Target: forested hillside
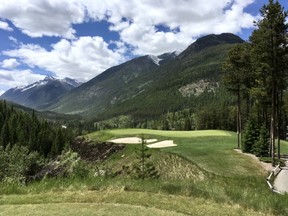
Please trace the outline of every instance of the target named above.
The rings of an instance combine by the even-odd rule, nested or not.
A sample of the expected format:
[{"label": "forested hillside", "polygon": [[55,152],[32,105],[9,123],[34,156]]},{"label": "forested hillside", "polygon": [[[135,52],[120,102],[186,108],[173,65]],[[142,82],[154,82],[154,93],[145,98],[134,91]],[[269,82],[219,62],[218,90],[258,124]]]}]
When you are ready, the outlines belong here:
[{"label": "forested hillside", "polygon": [[70,146],[70,142],[75,138],[71,129],[61,125],[43,120],[39,120],[34,112],[31,114],[24,112],[6,103],[6,101],[0,101],[0,181],[12,183],[11,182],[24,184],[28,179],[28,177],[33,175],[38,172],[45,163],[45,161],[55,158],[62,153],[63,149]]},{"label": "forested hillside", "polygon": [[[228,50],[237,44],[244,42],[241,38],[233,34],[228,33],[224,33],[219,35],[208,35],[199,39],[192,44],[185,50],[177,56],[173,53],[162,55],[157,57],[149,56],[145,56],[133,59],[123,64],[111,68],[79,87],[73,90],[47,109],[58,112],[74,114],[78,113],[90,119],[94,119],[98,122],[119,116],[128,116],[133,118],[133,125],[145,125],[147,120],[160,120],[162,115],[189,109],[189,112],[195,115],[196,111],[205,109],[209,105],[206,112],[215,112],[214,107],[223,107],[225,102],[222,98],[230,98],[230,94],[219,88],[220,84],[222,63],[227,55]],[[208,122],[207,127],[212,125],[212,128],[224,128],[223,124],[218,122]],[[193,122],[194,128],[197,123],[197,129],[206,128],[205,124]],[[157,127],[164,127],[161,123]],[[221,102],[219,105],[219,98]]]},{"label": "forested hillside", "polygon": [[[115,105],[97,115],[96,121],[101,121],[121,115],[126,115],[131,116],[134,121],[134,126],[158,129],[180,130],[189,129],[217,129],[236,130],[236,111],[234,106],[236,99],[231,93],[226,90],[222,84],[222,64],[226,57],[229,50],[239,43],[244,42],[238,37],[231,34],[223,34],[221,35],[211,35],[201,39],[199,45],[197,41],[173,61],[159,68],[155,73],[153,80],[145,91],[135,97],[129,99]],[[135,86],[140,85],[142,81],[149,82],[152,76],[147,75],[138,79],[134,79]],[[181,113],[189,113],[189,116],[185,117]],[[229,44],[231,40],[236,43]],[[213,44],[208,42],[213,40]],[[228,41],[227,36],[230,36]],[[174,117],[167,117],[172,115]]]},{"label": "forested hillside", "polygon": [[71,130],[62,126],[50,123],[45,120],[39,120],[33,111],[32,115],[18,110],[12,107],[14,106],[7,105],[5,101],[0,101],[0,127],[1,131],[0,140],[1,147],[4,149],[11,148],[16,145],[23,146],[27,148],[29,152],[35,151],[44,156],[45,157],[58,155],[62,151],[65,146],[65,142],[67,144],[73,139]]}]

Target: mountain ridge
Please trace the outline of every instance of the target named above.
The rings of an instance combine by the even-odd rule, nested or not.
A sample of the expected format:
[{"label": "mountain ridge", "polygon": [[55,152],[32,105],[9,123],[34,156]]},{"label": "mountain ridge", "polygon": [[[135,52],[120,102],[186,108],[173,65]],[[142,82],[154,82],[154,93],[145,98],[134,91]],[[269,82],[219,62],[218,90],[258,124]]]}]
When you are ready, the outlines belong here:
[{"label": "mountain ridge", "polygon": [[[152,106],[154,110],[158,109],[157,115],[168,110],[175,110],[181,107],[176,104],[181,100],[182,108],[188,99],[183,97],[178,89],[192,82],[197,82],[205,76],[214,79],[218,79],[221,70],[220,65],[230,48],[236,44],[245,42],[239,37],[229,33],[224,33],[220,35],[208,35],[195,41],[185,50],[177,56],[174,52],[157,56],[157,57],[149,55],[138,57],[121,64],[108,69],[99,75],[63,96],[57,103],[46,108],[56,112],[71,114],[92,115],[98,115],[105,116],[105,114],[110,112],[109,117],[122,114],[136,113],[144,107],[144,101],[154,101]],[[158,94],[158,102],[153,99]],[[172,97],[166,92],[171,92]],[[171,102],[169,98],[175,98]],[[162,106],[161,110],[158,106]],[[115,113],[114,111],[119,108]]]},{"label": "mountain ridge", "polygon": [[58,79],[52,76],[47,76],[43,79],[33,83],[26,86],[19,86],[8,90],[0,96],[0,99],[3,99],[9,101],[28,107],[32,108],[36,108],[44,104],[48,104],[57,99],[64,94],[68,92],[78,86],[82,84],[75,80],[70,78]]},{"label": "mountain ridge", "polygon": [[[151,58],[151,55],[140,56],[116,66],[111,67],[105,71],[87,82],[83,84],[79,87],[74,89],[68,94],[62,97],[60,101],[61,105],[58,106],[59,102],[48,107],[48,109],[53,111],[58,112],[62,110],[66,113],[74,114],[73,109],[71,113],[70,107],[81,107],[84,102],[88,105],[80,109],[75,113],[79,114],[85,112],[91,108],[96,107],[103,110],[113,104],[118,100],[125,100],[125,97],[131,97],[131,94],[134,95],[138,93],[142,89],[134,89],[132,93],[125,88],[133,81],[138,78],[144,76],[147,72],[151,72],[157,69],[159,65],[166,64],[169,59],[173,59],[174,54],[172,52],[169,56],[167,53],[164,59],[162,55],[161,61],[155,63],[155,59]],[[128,95],[124,95],[128,92]],[[121,94],[121,98],[119,97]]]},{"label": "mountain ridge", "polygon": [[[176,52],[165,53],[157,56],[151,55],[140,56],[118,65],[111,67],[90,80],[55,98],[33,107],[44,110],[67,114],[79,114],[85,116],[91,116],[105,118],[105,116],[111,117],[123,114],[139,115],[143,117],[148,116],[153,113],[157,116],[164,112],[182,109],[188,106],[194,98],[194,93],[189,91],[205,92],[204,88],[197,86],[204,83],[206,88],[216,89],[212,86],[218,86],[219,76],[221,69],[221,64],[230,48],[239,43],[246,42],[236,35],[229,33],[224,33],[219,35],[211,34],[198,39],[178,55]],[[53,77],[47,77],[43,80],[53,80]],[[202,95],[197,94],[199,98]],[[66,81],[71,81],[72,79]]]}]

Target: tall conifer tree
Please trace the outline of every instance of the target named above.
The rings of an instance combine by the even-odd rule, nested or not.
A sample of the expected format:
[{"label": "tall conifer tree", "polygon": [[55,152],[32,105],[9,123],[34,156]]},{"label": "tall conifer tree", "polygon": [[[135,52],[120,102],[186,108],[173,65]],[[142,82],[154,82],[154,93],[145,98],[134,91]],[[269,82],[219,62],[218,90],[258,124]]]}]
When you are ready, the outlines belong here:
[{"label": "tall conifer tree", "polygon": [[270,99],[271,109],[271,113],[269,113],[270,119],[270,151],[272,159],[272,165],[275,166],[275,148],[276,126],[277,122],[276,115],[278,107],[277,100],[277,96],[283,89],[286,86],[284,82],[286,76],[287,70],[287,24],[284,23],[287,16],[287,11],[286,13],[278,1],[270,0],[269,1],[268,5],[264,5],[260,11],[263,18],[256,23],[257,28],[251,35],[250,39],[252,46],[253,59],[256,67],[257,81],[258,85],[257,87],[260,94],[266,98]]}]

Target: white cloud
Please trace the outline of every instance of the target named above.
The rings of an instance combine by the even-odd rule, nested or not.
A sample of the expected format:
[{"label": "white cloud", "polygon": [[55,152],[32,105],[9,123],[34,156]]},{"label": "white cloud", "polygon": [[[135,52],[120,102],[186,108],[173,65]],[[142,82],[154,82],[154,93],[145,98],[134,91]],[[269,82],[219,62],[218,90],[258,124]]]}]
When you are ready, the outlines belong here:
[{"label": "white cloud", "polygon": [[[228,32],[235,33],[240,33],[242,28],[253,28],[253,22],[256,18],[242,10],[256,0],[207,0],[203,2],[202,0],[140,0],[120,1],[118,0],[98,1],[96,5],[93,0],[82,0],[81,2],[87,6],[87,13],[89,17],[98,20],[106,19],[111,23],[110,30],[119,32],[121,41],[135,47],[134,54],[159,54],[177,49],[184,49],[199,36],[207,34]],[[164,26],[171,31],[163,31],[159,32],[156,27],[160,25]]]},{"label": "white cloud", "polygon": [[24,63],[31,67],[38,67],[55,73],[59,77],[69,77],[74,78],[80,81],[86,81],[94,77],[105,70],[124,61],[121,51],[116,50],[114,51],[108,49],[108,44],[100,37],[80,37],[79,39],[71,41],[64,39],[53,45],[51,51],[48,51],[38,45],[29,44],[27,45],[21,45],[20,48],[8,51],[4,51],[3,54],[12,57],[17,57]]},{"label": "white cloud", "polygon": [[27,85],[42,79],[46,76],[42,75],[33,73],[31,70],[5,70],[0,69],[0,92],[6,91],[7,90],[13,87]]},{"label": "white cloud", "polygon": [[[131,51],[135,55],[152,54],[156,55],[176,50],[183,50],[197,38],[202,35],[227,32],[238,33],[244,28],[253,28],[253,21],[257,18],[245,12],[244,8],[256,1],[254,0],[153,0],[131,0],[127,1],[113,0],[106,1],[100,0],[23,0],[10,0],[1,2],[0,7],[1,18],[9,20],[24,33],[31,37],[54,36],[60,36],[60,41],[53,45],[51,50],[45,49],[39,45],[33,44],[23,44],[14,37],[9,38],[17,48],[1,52],[13,59],[1,64],[9,68],[17,67],[17,62],[15,58],[31,67],[32,69],[36,67],[53,72],[57,77],[68,77],[75,78],[81,81],[87,81],[105,70],[126,60],[123,56]],[[75,37],[75,31],[72,24],[80,24],[87,21],[96,22],[106,20],[110,25],[110,31],[119,32],[119,41],[109,41],[110,45],[116,45],[115,49],[111,50],[103,38],[97,36],[93,37]],[[158,26],[164,26],[166,30],[160,31]]]},{"label": "white cloud", "polygon": [[10,0],[8,1],[2,1],[0,5],[0,11],[1,17],[11,20],[16,27],[20,28],[22,32],[32,37],[53,36],[59,36],[67,38],[74,38],[75,30],[71,26],[72,24],[83,23],[85,16],[85,11],[81,4],[67,0],[23,0],[19,2],[18,0]]},{"label": "white cloud", "polygon": [[[119,33],[121,41],[135,48],[134,54],[159,54],[176,49],[184,49],[199,36],[212,33],[220,33],[224,32],[239,33],[242,28],[253,28],[253,21],[256,18],[242,10],[256,0],[253,0],[177,0],[131,0],[127,1],[113,0],[106,1],[98,0],[22,0],[20,4],[18,0],[1,1],[0,8],[0,13],[3,18],[11,20],[16,27],[20,28],[22,32],[32,37],[51,36],[58,36],[71,39],[75,37],[75,29],[72,28],[72,24],[82,23],[88,20],[100,21],[101,20],[107,20],[111,24],[110,29]],[[165,25],[171,32],[160,32],[154,27],[158,25]]]},{"label": "white cloud", "polygon": [[9,28],[9,24],[6,22],[0,20],[0,29],[2,29],[8,31],[13,31],[13,30],[10,26]]},{"label": "white cloud", "polygon": [[16,59],[12,58],[10,59],[6,59],[2,61],[1,66],[4,68],[12,69],[18,66],[19,64],[19,63]]}]

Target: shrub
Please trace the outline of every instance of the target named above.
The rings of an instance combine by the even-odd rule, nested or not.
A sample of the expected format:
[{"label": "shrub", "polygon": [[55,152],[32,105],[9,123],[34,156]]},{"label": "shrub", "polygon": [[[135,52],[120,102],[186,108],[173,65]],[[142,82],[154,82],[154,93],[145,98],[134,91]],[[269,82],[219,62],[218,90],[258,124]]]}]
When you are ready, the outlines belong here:
[{"label": "shrub", "polygon": [[0,180],[3,180],[4,182],[11,183],[16,183],[25,184],[27,181],[29,176],[28,176],[31,171],[33,165],[41,163],[41,159],[38,153],[36,152],[29,152],[28,148],[24,146],[21,146],[16,144],[12,148],[9,144],[4,150],[1,146],[0,149]]}]

